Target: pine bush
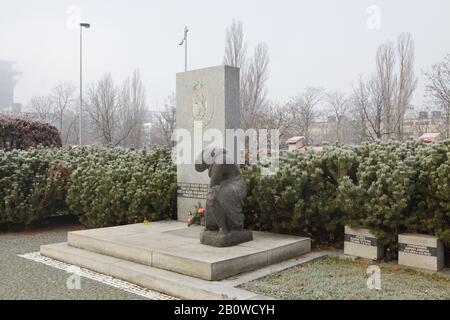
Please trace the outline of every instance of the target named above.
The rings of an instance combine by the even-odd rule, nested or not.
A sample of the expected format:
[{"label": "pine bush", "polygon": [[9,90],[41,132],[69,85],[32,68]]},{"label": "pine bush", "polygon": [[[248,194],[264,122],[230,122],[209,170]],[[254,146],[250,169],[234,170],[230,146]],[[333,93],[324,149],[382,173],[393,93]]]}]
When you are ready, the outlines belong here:
[{"label": "pine bush", "polygon": [[151,152],[129,150],[118,148],[87,147],[67,149],[39,148],[26,151],[16,150],[6,152],[0,150],[0,196],[3,200],[0,204],[0,224],[31,224],[47,217],[63,213],[76,215],[86,227],[100,227],[151,220],[167,219],[173,216],[176,209],[176,173],[169,150],[156,149]]}]

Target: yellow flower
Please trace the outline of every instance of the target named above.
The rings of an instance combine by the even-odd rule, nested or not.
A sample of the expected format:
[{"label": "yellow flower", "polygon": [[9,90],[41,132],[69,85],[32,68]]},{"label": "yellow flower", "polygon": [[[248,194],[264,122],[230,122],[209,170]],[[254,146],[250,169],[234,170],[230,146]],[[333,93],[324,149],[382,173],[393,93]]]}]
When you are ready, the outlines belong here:
[{"label": "yellow flower", "polygon": [[146,219],[145,218],[143,223],[146,225],[150,224],[148,223],[150,222]]}]

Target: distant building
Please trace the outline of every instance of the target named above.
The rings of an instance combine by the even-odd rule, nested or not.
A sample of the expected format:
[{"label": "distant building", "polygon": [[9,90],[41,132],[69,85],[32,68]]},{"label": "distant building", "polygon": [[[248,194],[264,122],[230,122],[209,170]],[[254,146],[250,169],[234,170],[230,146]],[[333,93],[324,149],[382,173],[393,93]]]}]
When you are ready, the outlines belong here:
[{"label": "distant building", "polygon": [[145,112],[144,118],[144,122],[147,123],[151,123],[149,124],[155,123],[157,116],[157,112],[152,110],[148,110],[148,108]]},{"label": "distant building", "polygon": [[440,111],[432,111],[432,118],[437,119],[441,118],[442,116],[442,112]]},{"label": "distant building", "polygon": [[420,140],[424,142],[430,143],[433,142],[442,141],[443,139],[441,133],[437,132],[434,132],[430,133],[425,133],[420,136],[419,139]]},{"label": "distant building", "polygon": [[16,77],[17,73],[15,72],[13,67],[14,63],[9,61],[0,60],[0,111],[3,111],[9,108],[11,108],[14,102],[14,89],[16,81],[15,77]]},{"label": "distant building", "polygon": [[419,114],[419,119],[428,119],[428,112],[426,111],[420,111]]},{"label": "distant building", "polygon": [[288,151],[290,152],[294,152],[304,147],[305,143],[305,137],[303,136],[296,136],[287,140],[286,143],[288,146]]},{"label": "distant building", "polygon": [[336,121],[336,117],[334,116],[328,116],[327,118],[327,122],[330,123],[335,123]]}]

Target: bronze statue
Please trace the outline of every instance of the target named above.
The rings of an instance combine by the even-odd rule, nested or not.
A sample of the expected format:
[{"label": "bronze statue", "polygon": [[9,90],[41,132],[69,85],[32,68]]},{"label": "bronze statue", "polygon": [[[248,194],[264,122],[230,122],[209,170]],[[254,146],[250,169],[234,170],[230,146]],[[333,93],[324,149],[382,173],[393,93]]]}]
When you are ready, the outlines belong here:
[{"label": "bronze statue", "polygon": [[228,157],[225,149],[219,148],[209,148],[204,150],[197,160],[195,166],[196,172],[203,172],[207,170],[210,178],[210,188],[206,200],[205,228],[201,238],[202,243],[220,247],[234,245],[243,242],[252,240],[252,234],[249,230],[244,230],[244,215],[242,212],[242,201],[247,192],[247,187],[245,182],[240,173],[239,166],[235,164],[233,160]]}]

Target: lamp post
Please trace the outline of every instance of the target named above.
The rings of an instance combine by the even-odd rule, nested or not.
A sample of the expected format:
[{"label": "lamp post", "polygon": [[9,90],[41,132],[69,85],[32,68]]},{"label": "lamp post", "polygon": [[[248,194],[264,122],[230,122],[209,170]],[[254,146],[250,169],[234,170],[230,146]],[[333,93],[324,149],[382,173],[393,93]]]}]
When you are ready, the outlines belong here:
[{"label": "lamp post", "polygon": [[79,128],[79,144],[81,147],[82,143],[82,119],[83,105],[82,80],[82,76],[83,72],[82,65],[83,58],[82,51],[82,32],[83,28],[89,29],[91,24],[87,23],[80,23],[80,74],[80,101]]},{"label": "lamp post", "polygon": [[179,45],[182,46],[184,43],[185,47],[185,73],[187,70],[187,43],[188,39],[187,36],[189,29],[188,31],[187,25],[184,30],[184,36]]}]

